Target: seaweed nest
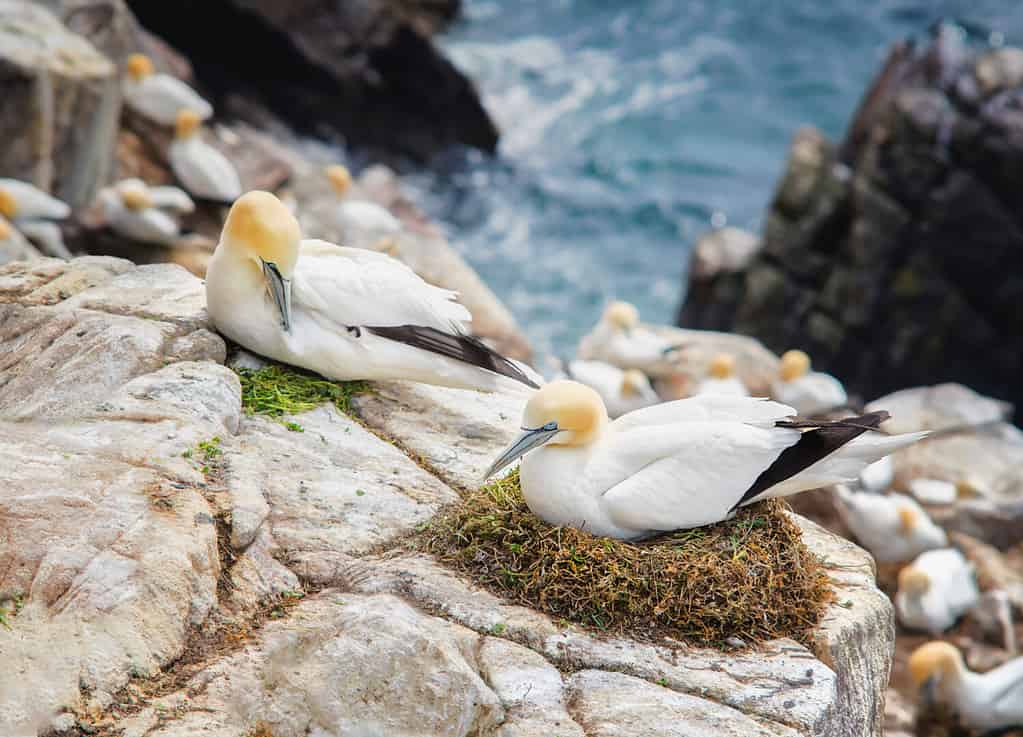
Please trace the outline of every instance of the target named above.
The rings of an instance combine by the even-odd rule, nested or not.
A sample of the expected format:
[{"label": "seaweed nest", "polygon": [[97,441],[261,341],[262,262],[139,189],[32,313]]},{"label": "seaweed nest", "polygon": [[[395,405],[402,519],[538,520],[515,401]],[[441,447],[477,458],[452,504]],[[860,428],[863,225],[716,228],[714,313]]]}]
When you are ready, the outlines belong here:
[{"label": "seaweed nest", "polygon": [[742,509],[734,519],[711,526],[671,533],[636,544],[594,536],[572,528],[551,526],[532,514],[524,502],[517,472],[470,494],[423,526],[415,544],[498,594],[556,617],[609,632],[652,641],[666,637],[715,647],[734,646],[736,637],[749,644],[785,635],[809,645],[812,630],[832,595],[827,576],[818,558],[803,545],[800,532],[779,500],[770,500]]},{"label": "seaweed nest", "polygon": [[331,402],[342,412],[350,413],[352,396],[369,391],[369,383],[364,381],[334,382],[312,373],[280,364],[270,364],[260,369],[235,368],[241,383],[243,408],[246,413],[277,418],[285,414],[297,414],[311,410],[324,403]]}]

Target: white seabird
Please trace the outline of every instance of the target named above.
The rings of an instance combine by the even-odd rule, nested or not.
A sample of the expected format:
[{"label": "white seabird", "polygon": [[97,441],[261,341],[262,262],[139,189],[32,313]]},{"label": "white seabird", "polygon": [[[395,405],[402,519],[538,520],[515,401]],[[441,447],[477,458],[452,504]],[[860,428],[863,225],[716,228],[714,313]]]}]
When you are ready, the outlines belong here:
[{"label": "white seabird", "polygon": [[610,422],[601,398],[593,389],[572,381],[554,381],[540,389],[527,403],[522,421],[523,434],[498,457],[487,472],[488,477],[523,456],[520,477],[524,499],[535,514],[551,524],[576,527],[597,535],[626,539],[640,538],[657,532],[703,526],[727,519],[737,508],[768,497],[785,496],[856,477],[865,465],[924,436],[920,433],[893,436],[872,432],[888,415],[882,412],[832,423],[812,424],[792,421],[794,409],[769,400],[719,395],[705,395],[647,407]]},{"label": "white seabird", "polygon": [[956,712],[964,726],[977,730],[992,731],[1023,724],[1023,657],[1019,657],[983,674],[973,672],[967,668],[959,650],[947,642],[933,641],[923,645],[913,652],[908,663],[911,676],[924,701],[944,704]]},{"label": "white seabird", "polygon": [[899,572],[898,589],[893,601],[900,621],[906,627],[927,632],[935,636],[951,628],[960,617],[976,605],[980,597],[974,569],[961,552],[952,547],[924,552]]},{"label": "white seabird", "polygon": [[876,493],[882,493],[888,490],[894,480],[895,472],[894,462],[890,456],[886,457],[866,467],[859,477],[860,484],[864,489]]},{"label": "white seabird", "polygon": [[[107,225],[116,232],[124,236],[141,242],[161,244],[171,243],[180,237],[180,226],[175,219],[156,204],[152,192],[140,179],[125,179],[110,187],[105,188],[98,194]],[[159,188],[163,190],[161,200],[172,205],[173,210],[184,204],[184,200],[191,201],[184,192],[175,188]],[[167,190],[175,190],[183,199]]]},{"label": "white seabird", "polygon": [[[880,562],[898,562],[911,560],[922,552],[946,547],[948,543],[947,535],[942,528],[935,524],[925,510],[911,497],[899,493],[881,494],[853,491],[841,485],[837,490],[839,499],[838,512],[860,543]],[[905,437],[905,434],[891,437]]]},{"label": "white seabird", "polygon": [[230,211],[218,245],[207,269],[206,294],[211,319],[222,333],[252,352],[315,371],[334,380],[398,379],[486,391],[533,388],[537,385],[521,366],[501,356],[465,332],[471,314],[455,300],[456,293],[427,284],[408,267],[386,255],[364,249],[340,247],[321,240],[302,240],[299,224],[289,210],[272,194],[253,190],[237,200]]},{"label": "white seabird", "polygon": [[242,194],[242,187],[237,169],[220,151],[203,141],[199,131],[201,120],[197,113],[189,109],[183,109],[177,115],[174,141],[170,144],[168,156],[172,172],[191,195],[223,204],[230,204]]},{"label": "white seabird", "polygon": [[19,180],[7,178],[0,178],[0,214],[12,222],[20,232],[42,248],[49,255],[61,258],[70,258],[71,254],[64,243],[62,233],[58,225],[50,221],[66,219],[71,213],[71,208],[64,202],[29,183]]},{"label": "white seabird", "polygon": [[213,109],[209,103],[184,82],[170,75],[154,72],[152,61],[144,54],[136,53],[129,56],[126,63],[126,73],[122,87],[124,99],[129,107],[155,122],[165,126],[175,125],[179,111],[185,109],[193,110],[202,121],[212,117]]},{"label": "white seabird", "polygon": [[804,351],[791,350],[782,355],[779,376],[773,384],[772,390],[773,398],[795,408],[801,416],[815,416],[846,404],[848,397],[842,384],[834,377],[826,373],[810,371],[811,366],[809,357]]},{"label": "white seabird", "polygon": [[565,376],[588,386],[597,391],[606,405],[609,416],[615,418],[632,411],[656,404],[661,401],[649,380],[643,373],[635,369],[623,370],[609,364],[597,361],[573,360],[565,366]]},{"label": "white seabird", "polygon": [[326,167],[325,173],[339,200],[332,211],[334,223],[341,232],[343,241],[347,245],[378,250],[387,250],[382,243],[391,240],[400,234],[402,230],[401,222],[385,208],[372,202],[351,199],[345,196],[350,192],[352,178],[348,169],[340,164]]},{"label": "white seabird", "polygon": [[698,395],[711,394],[738,396],[749,396],[749,390],[735,374],[735,358],[729,354],[718,354],[713,358],[708,367],[707,376],[700,382],[695,393]]},{"label": "white seabird", "polygon": [[601,319],[589,334],[581,339],[577,353],[578,359],[603,361],[623,369],[637,369],[653,378],[669,375],[672,371],[671,359],[673,353],[681,347],[658,335],[639,323],[639,312],[634,305],[621,301],[613,301],[606,308]]}]

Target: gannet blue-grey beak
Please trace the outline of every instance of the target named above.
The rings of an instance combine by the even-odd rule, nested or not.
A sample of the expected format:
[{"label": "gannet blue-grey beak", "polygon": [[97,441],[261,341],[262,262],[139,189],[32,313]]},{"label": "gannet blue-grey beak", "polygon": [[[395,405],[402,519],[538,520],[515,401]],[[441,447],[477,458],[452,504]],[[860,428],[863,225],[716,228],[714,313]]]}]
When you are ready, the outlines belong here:
[{"label": "gannet blue-grey beak", "polygon": [[276,264],[260,258],[264,277],[267,282],[268,288],[281,317],[281,326],[285,333],[291,333],[291,280],[284,278]]},{"label": "gannet blue-grey beak", "polygon": [[541,446],[553,438],[560,431],[557,422],[550,422],[538,428],[524,428],[522,433],[491,465],[482,477],[484,481],[517,460],[530,451]]}]

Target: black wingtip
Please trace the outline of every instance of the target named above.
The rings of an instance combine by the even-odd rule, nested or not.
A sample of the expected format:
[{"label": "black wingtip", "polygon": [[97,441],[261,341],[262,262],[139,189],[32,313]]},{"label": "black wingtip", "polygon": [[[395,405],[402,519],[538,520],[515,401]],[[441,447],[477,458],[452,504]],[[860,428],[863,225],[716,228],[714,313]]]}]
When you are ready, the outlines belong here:
[{"label": "black wingtip", "polygon": [[429,327],[409,325],[393,326],[367,327],[363,328],[379,336],[488,370],[519,382],[533,389],[539,389],[538,385],[531,379],[512,361],[499,354],[474,337],[465,335],[454,335]]}]

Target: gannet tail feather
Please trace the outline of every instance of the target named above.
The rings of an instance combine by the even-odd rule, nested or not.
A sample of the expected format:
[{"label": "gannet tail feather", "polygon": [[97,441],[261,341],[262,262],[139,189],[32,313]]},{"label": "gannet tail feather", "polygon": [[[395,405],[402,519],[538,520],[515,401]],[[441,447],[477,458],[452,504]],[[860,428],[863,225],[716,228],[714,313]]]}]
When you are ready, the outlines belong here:
[{"label": "gannet tail feather", "polygon": [[447,333],[431,327],[411,325],[364,327],[368,331],[379,336],[456,360],[502,375],[534,389],[540,387],[514,362],[502,356],[472,336]]},{"label": "gannet tail feather", "polygon": [[[816,487],[849,480],[856,477],[863,467],[923,437],[927,433],[911,433],[891,436],[878,432],[880,424],[891,416],[885,411],[876,411],[859,416],[836,421],[809,422],[797,421],[779,421],[776,425],[780,427],[803,429],[808,428],[796,443],[784,450],[778,457],[757,479],[732,509],[750,503],[762,496],[783,496]],[[803,473],[815,466],[811,475]],[[866,432],[871,432],[869,437],[861,438]]]}]

